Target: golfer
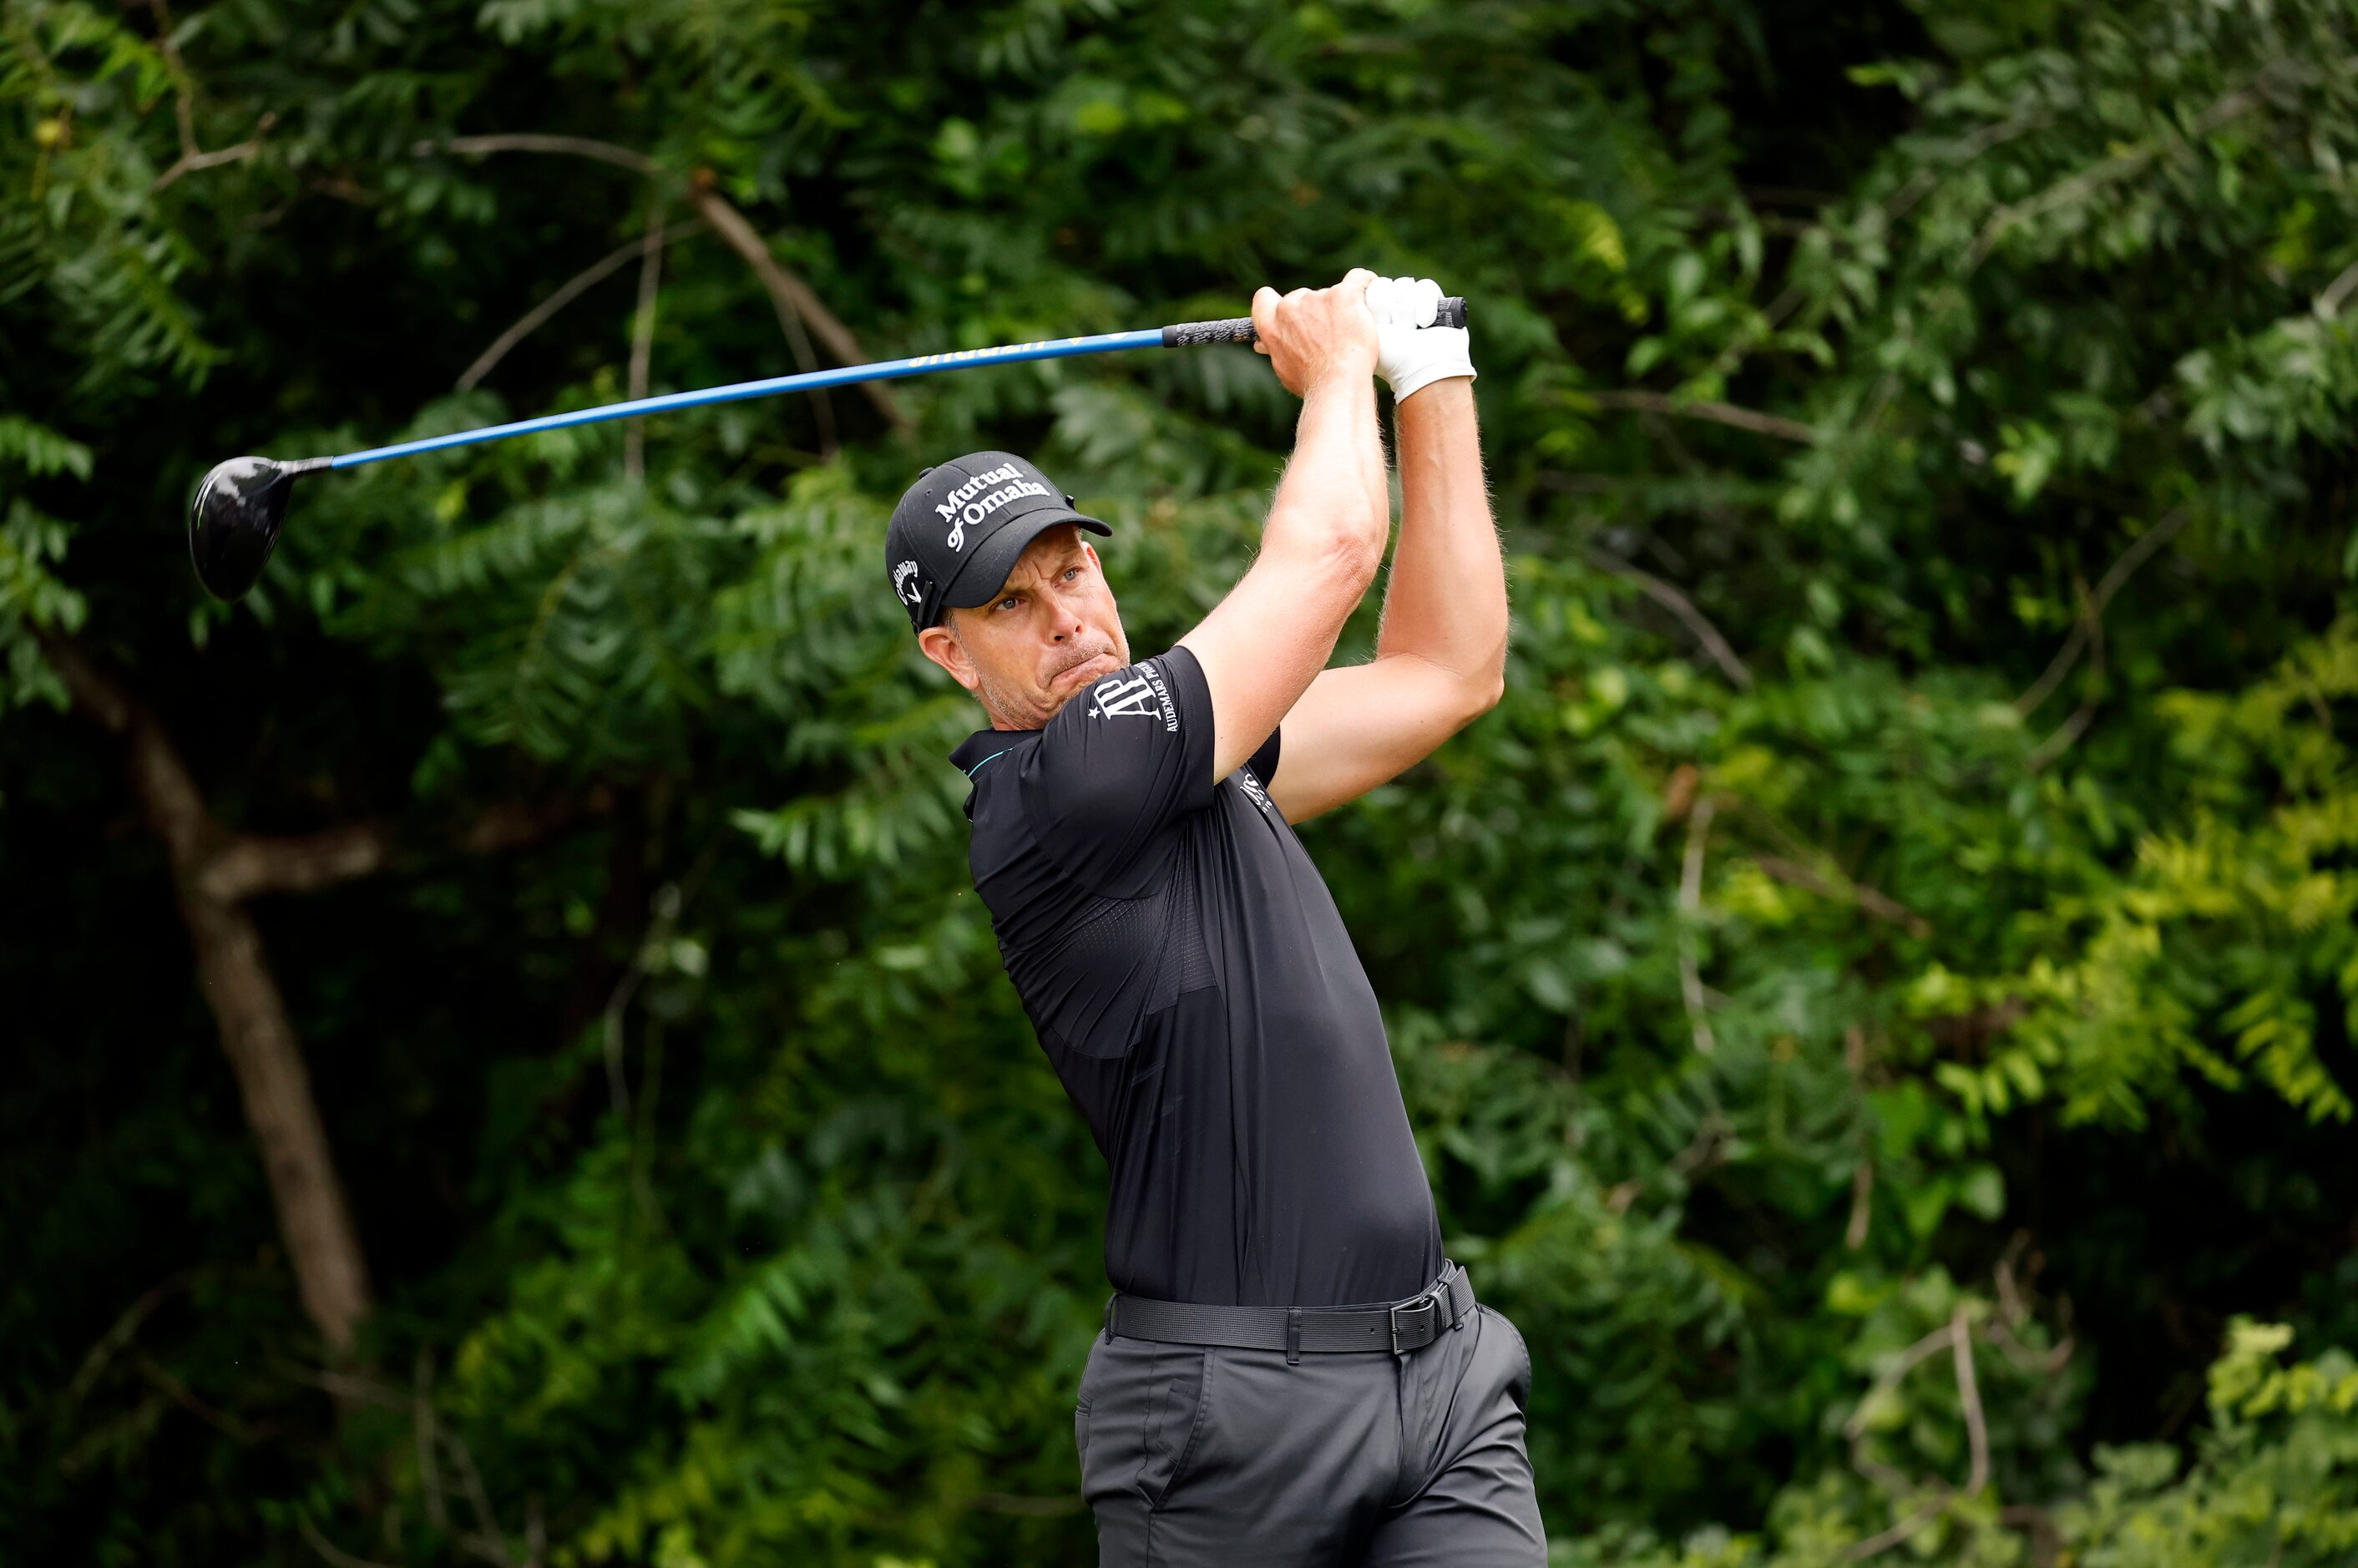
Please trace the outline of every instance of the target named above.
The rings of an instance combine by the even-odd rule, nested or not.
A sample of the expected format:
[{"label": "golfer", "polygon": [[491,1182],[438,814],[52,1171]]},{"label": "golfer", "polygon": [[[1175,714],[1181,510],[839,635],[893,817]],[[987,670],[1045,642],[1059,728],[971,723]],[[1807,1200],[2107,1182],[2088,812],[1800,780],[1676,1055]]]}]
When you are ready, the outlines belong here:
[{"label": "golfer", "polygon": [[[1265,524],[1260,556],[1217,608],[1169,651],[1134,659],[1091,535],[1109,533],[1026,460],[990,450],[929,469],[900,501],[888,532],[887,570],[926,655],[977,697],[990,721],[953,753],[972,784],[970,866],[1011,978],[1048,1055],[1109,1165],[1106,1269],[1115,1289],[1081,1381],[1074,1430],[1104,1564],[1542,1565],[1546,1555],[1524,1436],[1530,1359],[1519,1334],[1446,1259],[1372,989],[1329,892],[1290,826],[1350,800],[1405,771],[1498,700],[1508,637],[1507,589],[1480,465],[1466,331],[1433,326],[1438,287],[1354,271],[1334,287],[1254,297],[1259,347],[1302,404],[1295,449]],[[1377,574],[1391,526],[1373,376],[1381,373],[1396,397],[1402,515],[1374,660],[1327,669],[1338,633]]]}]

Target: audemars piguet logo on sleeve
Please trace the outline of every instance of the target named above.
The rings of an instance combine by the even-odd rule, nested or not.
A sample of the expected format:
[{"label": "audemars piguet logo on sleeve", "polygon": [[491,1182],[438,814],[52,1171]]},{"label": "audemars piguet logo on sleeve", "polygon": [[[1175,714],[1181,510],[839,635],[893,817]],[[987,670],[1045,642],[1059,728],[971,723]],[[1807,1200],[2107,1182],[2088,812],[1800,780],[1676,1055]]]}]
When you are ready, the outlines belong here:
[{"label": "audemars piguet logo on sleeve", "polygon": [[1152,661],[1147,661],[1103,680],[1091,688],[1092,704],[1087,711],[1091,718],[1153,717],[1159,712],[1167,731],[1175,732],[1179,727],[1176,709],[1163,675]]},{"label": "audemars piguet logo on sleeve", "polygon": [[1006,504],[1026,496],[1045,496],[1051,493],[1045,486],[1021,478],[1020,471],[1014,464],[1006,464],[975,476],[951,491],[934,507],[938,516],[951,526],[945,541],[952,550],[962,550],[967,526],[979,524]]}]

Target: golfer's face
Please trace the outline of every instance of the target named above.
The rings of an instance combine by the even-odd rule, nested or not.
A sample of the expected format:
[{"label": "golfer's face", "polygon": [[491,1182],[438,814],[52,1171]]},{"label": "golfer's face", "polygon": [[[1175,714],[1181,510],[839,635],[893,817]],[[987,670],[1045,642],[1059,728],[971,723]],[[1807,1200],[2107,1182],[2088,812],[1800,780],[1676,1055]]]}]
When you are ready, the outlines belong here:
[{"label": "golfer's face", "polygon": [[1045,531],[1028,546],[993,601],[957,612],[959,638],[972,662],[986,705],[1001,719],[1033,725],[1043,723],[1076,693],[1130,661],[1116,604],[1095,552],[1071,524]]}]

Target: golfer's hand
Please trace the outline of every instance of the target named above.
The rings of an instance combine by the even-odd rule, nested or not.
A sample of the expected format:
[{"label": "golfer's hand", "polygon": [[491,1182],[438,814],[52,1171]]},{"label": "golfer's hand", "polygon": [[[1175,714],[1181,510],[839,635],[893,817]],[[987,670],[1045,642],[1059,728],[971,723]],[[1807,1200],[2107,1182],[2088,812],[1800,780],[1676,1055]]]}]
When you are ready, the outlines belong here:
[{"label": "golfer's hand", "polygon": [[1298,289],[1282,297],[1267,286],[1254,295],[1251,313],[1257,336],[1256,351],[1268,355],[1282,384],[1297,397],[1320,382],[1338,377],[1364,377],[1374,372],[1378,351],[1377,324],[1365,299],[1375,275],[1355,267],[1336,286],[1322,289]]},{"label": "golfer's hand", "polygon": [[1403,401],[1434,382],[1454,378],[1471,379],[1476,374],[1470,360],[1470,340],[1467,329],[1433,326],[1444,290],[1431,279],[1378,277],[1368,287],[1366,304],[1378,324],[1379,353],[1377,370],[1392,391],[1396,402]]}]

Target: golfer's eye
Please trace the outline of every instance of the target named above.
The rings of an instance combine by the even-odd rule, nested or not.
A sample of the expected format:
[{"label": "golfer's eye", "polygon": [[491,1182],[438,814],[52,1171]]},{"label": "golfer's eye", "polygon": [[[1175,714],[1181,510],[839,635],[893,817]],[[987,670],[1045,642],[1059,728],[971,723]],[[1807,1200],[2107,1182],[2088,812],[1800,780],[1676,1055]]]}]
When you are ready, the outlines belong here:
[{"label": "golfer's eye", "polygon": [[1073,580],[1082,574],[1082,568],[1076,566],[1068,568],[1064,575],[1065,580],[1069,581]]},{"label": "golfer's eye", "polygon": [[1020,597],[1011,595],[1000,601],[994,608],[1000,611],[1020,604]]}]

